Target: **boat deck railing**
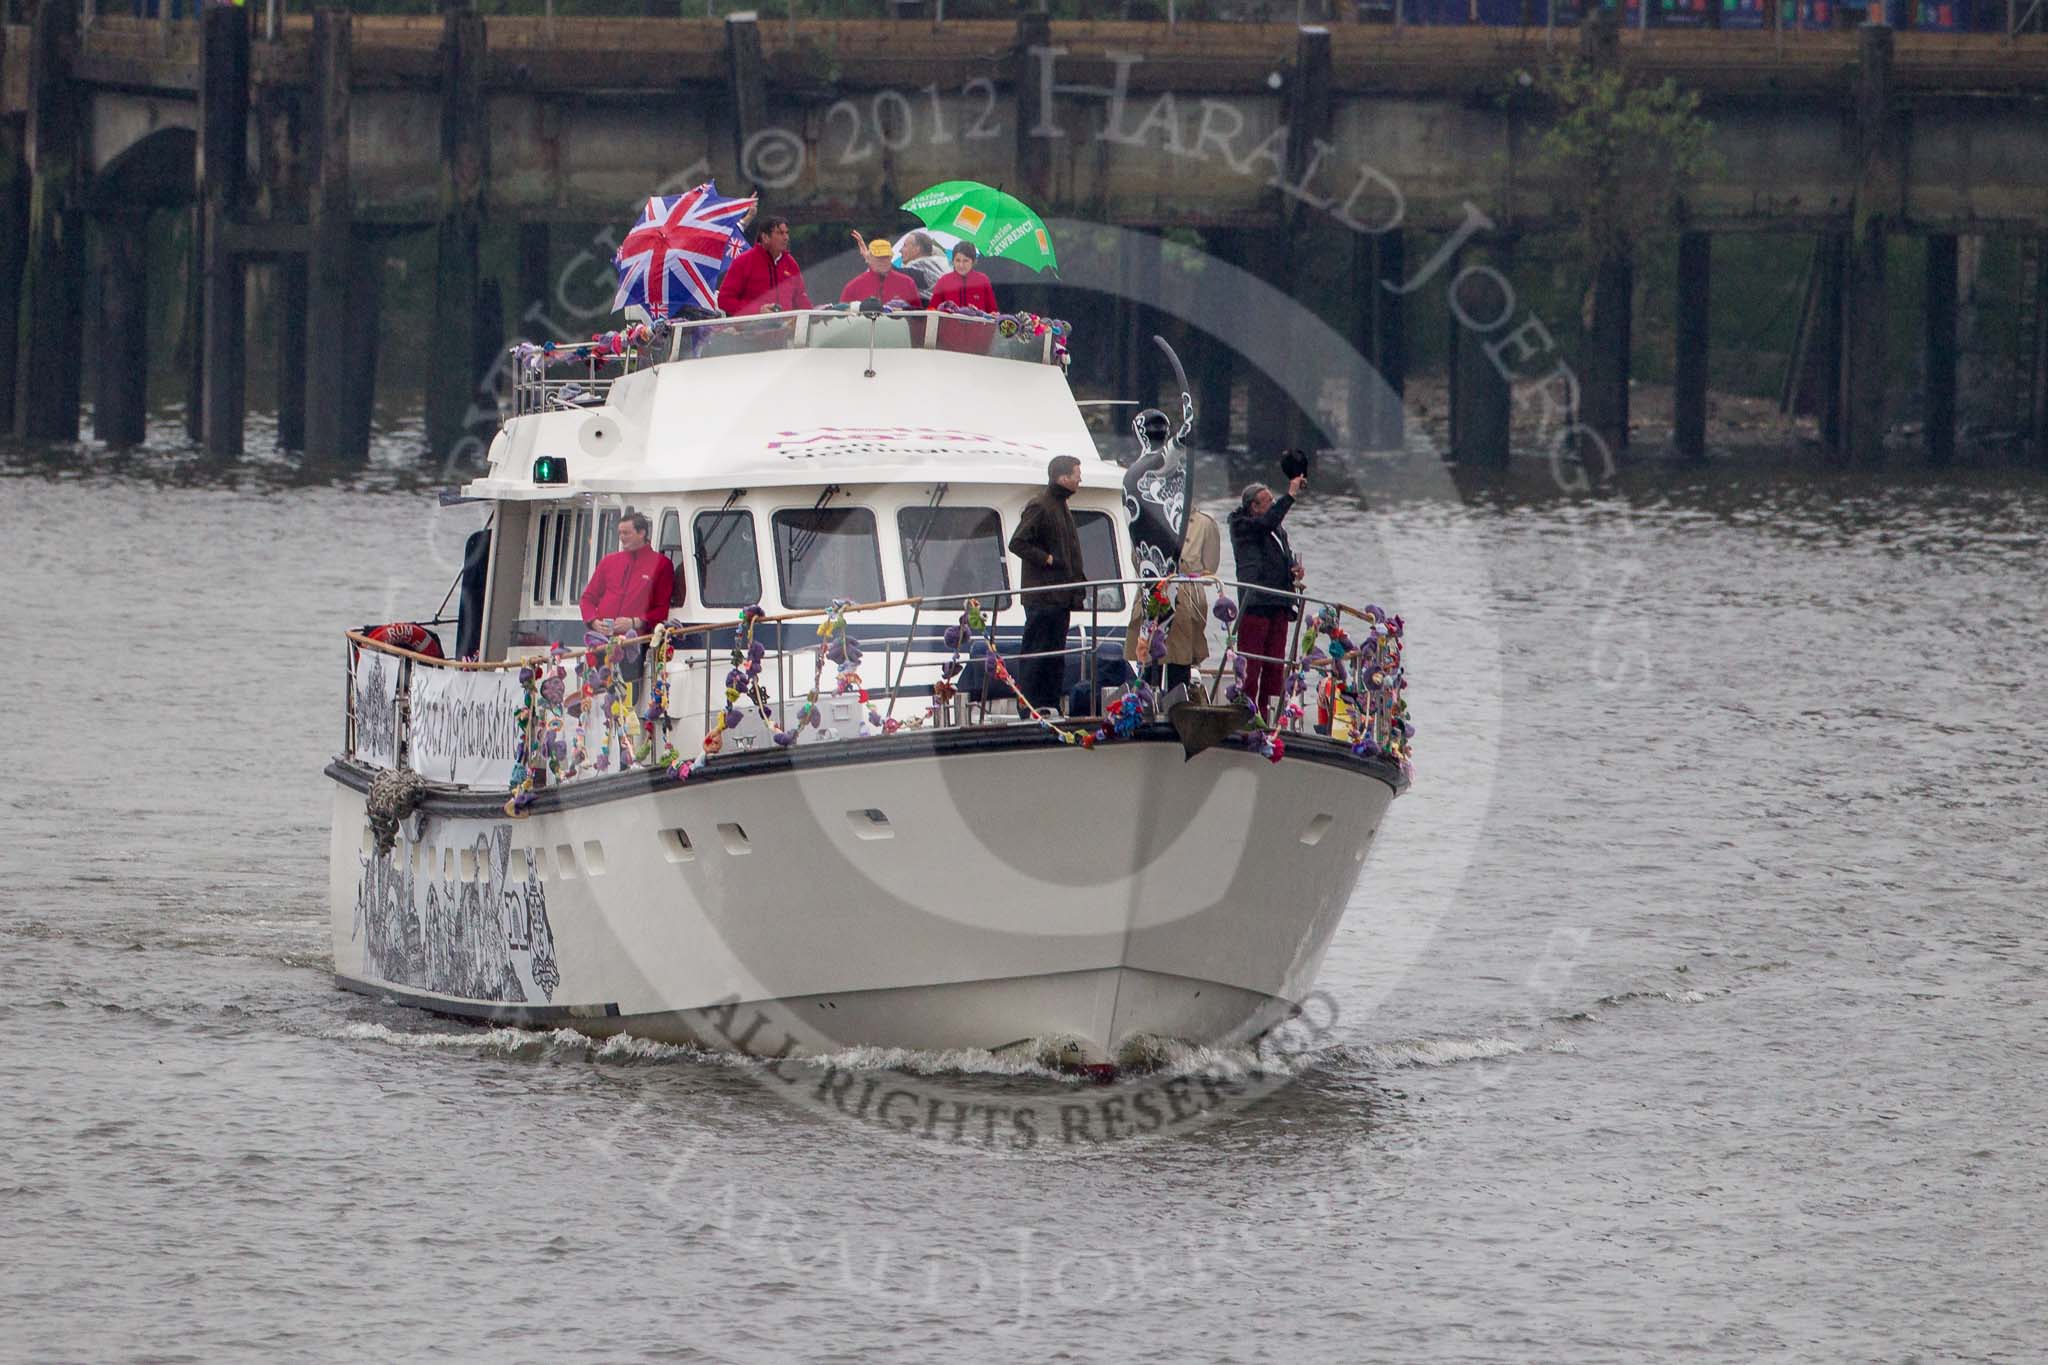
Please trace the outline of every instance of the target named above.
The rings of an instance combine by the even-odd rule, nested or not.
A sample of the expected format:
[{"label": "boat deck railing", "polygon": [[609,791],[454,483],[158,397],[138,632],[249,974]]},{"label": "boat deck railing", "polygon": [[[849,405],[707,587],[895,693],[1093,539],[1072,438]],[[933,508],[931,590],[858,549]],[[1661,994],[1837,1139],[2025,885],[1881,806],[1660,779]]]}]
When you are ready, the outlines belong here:
[{"label": "boat deck railing", "polygon": [[[1184,701],[1210,709],[1210,719],[1276,758],[1287,735],[1321,734],[1363,758],[1408,759],[1401,618],[1305,594],[1283,593],[1212,576],[1178,576],[1164,580],[1106,579],[1066,586],[1088,590],[1061,649],[1027,654],[1004,644],[976,595],[925,596],[773,614],[751,609],[721,622],[665,623],[650,633],[486,662],[450,662],[348,632],[344,756],[373,767],[406,768],[444,784],[496,791],[556,786],[634,767],[665,766],[685,775],[694,765],[765,748],[853,742],[906,730],[1037,725],[1073,743],[1106,741]],[[1224,639],[1177,689],[1164,686],[1168,602],[1191,611],[1198,596]],[[1247,652],[1238,640],[1246,590],[1296,609],[1279,655]],[[1034,707],[1019,676],[1032,660],[1060,657],[1064,710]],[[1263,662],[1278,666],[1279,694],[1260,711],[1250,692]],[[1129,608],[1108,610],[1098,606],[1111,588],[1124,590]],[[815,622],[817,633],[797,643],[789,626]]]},{"label": "boat deck railing", "polygon": [[819,308],[644,324],[582,342],[521,343],[513,348],[512,410],[514,417],[604,403],[612,384],[625,375],[661,362],[806,349],[855,349],[876,353],[911,349],[942,350],[1038,364],[1062,363],[1066,323],[1025,314],[986,315],[975,312],[861,308],[855,304]]}]

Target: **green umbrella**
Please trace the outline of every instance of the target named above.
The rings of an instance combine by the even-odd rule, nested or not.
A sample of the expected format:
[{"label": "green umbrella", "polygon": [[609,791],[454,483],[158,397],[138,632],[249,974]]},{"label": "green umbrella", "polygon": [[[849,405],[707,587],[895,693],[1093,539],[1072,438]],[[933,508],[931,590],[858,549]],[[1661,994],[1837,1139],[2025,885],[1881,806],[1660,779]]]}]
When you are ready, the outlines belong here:
[{"label": "green umbrella", "polygon": [[963,180],[939,183],[917,194],[900,206],[933,229],[950,233],[973,243],[982,254],[1012,260],[1039,272],[1058,265],[1044,222],[1035,211],[1011,195],[983,183]]}]

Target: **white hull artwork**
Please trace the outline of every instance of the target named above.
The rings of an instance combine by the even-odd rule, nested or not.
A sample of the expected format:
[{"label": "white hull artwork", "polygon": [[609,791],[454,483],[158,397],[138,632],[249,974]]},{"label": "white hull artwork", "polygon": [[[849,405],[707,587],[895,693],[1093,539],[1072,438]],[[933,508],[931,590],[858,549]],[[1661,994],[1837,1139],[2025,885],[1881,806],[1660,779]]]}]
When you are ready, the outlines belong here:
[{"label": "white hull artwork", "polygon": [[856,1044],[928,1049],[1056,1044],[1082,1063],[1114,1061],[1157,1040],[1250,1040],[1307,995],[1394,788],[1350,763],[1216,750],[1188,763],[1171,731],[1088,753],[1020,733],[1010,743],[945,745],[877,737],[859,762],[805,762],[813,748],[650,791],[643,777],[622,774],[511,819],[483,799],[408,818],[391,853],[375,854],[357,772],[337,770],[333,891],[337,972],[345,986],[498,1023],[554,1025],[757,1053],[807,1055]]},{"label": "white hull artwork", "polygon": [[[1262,728],[1234,701],[1228,611],[1195,696],[1145,690],[1119,661],[1126,624],[1143,591],[1112,465],[1095,454],[1050,343],[1023,357],[946,354],[920,332],[875,357],[817,339],[842,320],[826,317],[763,351],[721,355],[658,333],[659,361],[609,381],[597,406],[556,407],[545,377],[531,380],[470,497],[493,504],[486,576],[464,598],[475,663],[446,664],[372,634],[350,633],[348,744],[335,761],[330,893],[336,978],[344,988],[465,1019],[636,1036],[767,1056],[827,1054],[849,1046],[1050,1050],[1062,1063],[1113,1066],[1164,1042],[1251,1042],[1306,999],[1390,801],[1408,782],[1396,619],[1306,602],[1287,715]],[[1099,517],[1089,609],[1075,613],[1068,679],[1099,690],[1074,719],[1031,710],[1007,683],[1022,616],[1005,539],[1053,454],[1084,461],[1076,518]],[[678,577],[671,654],[657,646],[630,702],[584,650],[576,596],[630,507],[657,516]],[[663,413],[769,391],[788,396],[773,413],[694,422],[689,450]],[[822,537],[841,572],[876,570],[824,611],[800,561]],[[890,407],[907,391],[925,396],[926,420],[901,440]],[[565,450],[582,478],[528,478],[527,467]],[[1196,711],[1226,722],[1202,739],[1185,723]],[[665,681],[651,726],[641,720],[654,681]],[[1219,604],[1237,589],[1206,579]]]}]

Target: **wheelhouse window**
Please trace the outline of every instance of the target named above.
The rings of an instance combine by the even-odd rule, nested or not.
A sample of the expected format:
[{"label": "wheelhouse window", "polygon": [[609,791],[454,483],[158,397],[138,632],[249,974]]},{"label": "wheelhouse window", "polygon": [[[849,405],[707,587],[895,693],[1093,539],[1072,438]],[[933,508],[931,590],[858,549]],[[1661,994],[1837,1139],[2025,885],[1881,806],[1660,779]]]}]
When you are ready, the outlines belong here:
[{"label": "wheelhouse window", "polygon": [[773,522],[777,564],[784,604],[792,608],[826,607],[841,597],[857,603],[879,601],[883,597],[880,553],[874,518],[869,508],[821,508],[776,511]]},{"label": "wheelhouse window", "polygon": [[618,548],[618,531],[624,509],[608,508],[599,512],[595,551],[595,558],[599,560]]},{"label": "wheelhouse window", "polygon": [[757,604],[762,596],[757,543],[752,513],[743,509],[698,513],[692,523],[694,553],[703,604],[708,607],[742,607]]},{"label": "wheelhouse window", "polygon": [[[1114,521],[1101,511],[1078,511],[1074,515],[1082,551],[1084,577],[1092,582],[1126,577],[1117,549]],[[1120,583],[1087,590],[1094,596],[1093,607],[1103,611],[1121,611],[1125,605],[1124,591]]]},{"label": "wheelhouse window", "polygon": [[591,553],[592,513],[587,509],[579,509],[575,515],[574,532],[574,566],[568,595],[571,601],[579,600],[590,576],[592,566]]},{"label": "wheelhouse window", "polygon": [[564,600],[573,548],[576,515],[571,511],[563,508],[555,514],[555,520],[549,586],[549,603],[558,604]]},{"label": "wheelhouse window", "polygon": [[679,572],[683,569],[683,551],[680,516],[676,508],[668,508],[663,511],[657,531],[656,546],[659,552],[670,558],[672,567]]},{"label": "wheelhouse window", "polygon": [[[1007,568],[999,515],[994,509],[975,507],[917,507],[899,509],[898,520],[908,591],[911,595],[948,597],[977,595],[988,610],[999,612],[1009,607]],[[957,610],[957,602],[945,609]]]},{"label": "wheelhouse window", "polygon": [[554,513],[543,510],[536,519],[536,528],[530,553],[533,571],[531,599],[537,605],[545,602],[545,589],[547,581],[547,564]]}]

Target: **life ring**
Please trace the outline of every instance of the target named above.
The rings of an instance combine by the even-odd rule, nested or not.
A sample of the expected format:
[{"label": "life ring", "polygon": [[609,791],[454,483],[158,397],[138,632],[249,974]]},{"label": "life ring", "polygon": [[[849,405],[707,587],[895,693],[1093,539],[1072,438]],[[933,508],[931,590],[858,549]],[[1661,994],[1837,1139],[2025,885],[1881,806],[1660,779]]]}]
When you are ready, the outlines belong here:
[{"label": "life ring", "polygon": [[366,631],[365,635],[370,640],[390,645],[435,659],[445,658],[438,636],[428,628],[417,623],[401,622],[380,625]]}]

